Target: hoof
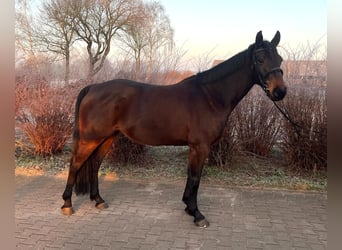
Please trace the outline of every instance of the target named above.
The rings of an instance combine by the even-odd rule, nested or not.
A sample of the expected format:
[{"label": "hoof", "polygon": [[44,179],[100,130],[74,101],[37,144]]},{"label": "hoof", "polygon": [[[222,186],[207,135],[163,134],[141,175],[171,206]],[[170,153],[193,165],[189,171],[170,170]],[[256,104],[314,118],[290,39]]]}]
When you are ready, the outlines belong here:
[{"label": "hoof", "polygon": [[199,221],[195,221],[195,225],[201,228],[207,228],[209,226],[209,222],[205,219],[203,219]]},{"label": "hoof", "polygon": [[96,208],[101,210],[109,207],[108,206],[105,202],[101,202],[103,203],[99,203],[95,205]]},{"label": "hoof", "polygon": [[71,207],[61,207],[62,214],[65,215],[69,216],[73,214],[74,212],[73,208]]}]

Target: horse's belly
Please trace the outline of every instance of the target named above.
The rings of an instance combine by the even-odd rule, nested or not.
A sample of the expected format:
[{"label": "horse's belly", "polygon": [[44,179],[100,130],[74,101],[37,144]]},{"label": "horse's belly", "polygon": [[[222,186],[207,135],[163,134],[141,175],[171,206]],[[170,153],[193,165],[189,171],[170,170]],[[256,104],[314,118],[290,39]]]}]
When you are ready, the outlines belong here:
[{"label": "horse's belly", "polygon": [[122,132],[128,137],[132,140],[141,144],[154,145],[187,145],[187,130],[184,125],[182,126],[168,123],[159,121],[158,122],[148,121],[143,121],[130,127]]}]

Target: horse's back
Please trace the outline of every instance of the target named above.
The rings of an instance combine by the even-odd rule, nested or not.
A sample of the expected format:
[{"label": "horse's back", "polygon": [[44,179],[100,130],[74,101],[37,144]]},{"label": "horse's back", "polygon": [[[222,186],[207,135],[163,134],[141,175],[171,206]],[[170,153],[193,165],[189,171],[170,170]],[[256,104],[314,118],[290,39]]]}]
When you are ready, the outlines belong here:
[{"label": "horse's back", "polygon": [[160,145],[163,144],[187,144],[188,123],[191,98],[189,98],[189,87],[180,85],[164,86],[160,86],[147,84],[126,80],[117,79],[107,82],[92,85],[88,93],[82,102],[80,110],[80,123],[84,133],[88,137],[105,137],[119,131],[134,140],[144,144]]}]

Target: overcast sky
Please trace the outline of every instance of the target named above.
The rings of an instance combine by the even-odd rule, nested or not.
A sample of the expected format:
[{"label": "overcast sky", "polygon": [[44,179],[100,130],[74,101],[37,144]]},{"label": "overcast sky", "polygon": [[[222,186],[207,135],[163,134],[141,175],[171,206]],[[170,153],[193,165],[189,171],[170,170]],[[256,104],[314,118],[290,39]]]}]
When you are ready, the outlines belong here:
[{"label": "overcast sky", "polygon": [[[317,43],[320,45],[321,53],[326,56],[327,40],[327,0],[321,0],[209,0],[158,0],[164,7],[166,13],[169,17],[173,28],[175,32],[175,40],[177,48],[187,52],[182,60],[186,66],[188,61],[194,60],[210,53],[210,58],[224,60],[247,48],[251,44],[255,42],[256,33],[262,29],[265,40],[271,40],[278,29],[281,34],[280,46],[282,47],[294,49],[305,46],[309,43],[313,45]],[[32,8],[37,9],[36,5],[40,5],[41,0],[32,0]],[[282,53],[282,49],[278,49],[279,53],[286,59],[286,54]],[[113,49],[115,57],[117,56],[115,48]]]},{"label": "overcast sky", "polygon": [[160,2],[165,8],[167,14],[175,31],[175,39],[178,46],[183,46],[188,51],[187,56],[195,56],[214,49],[214,53],[223,59],[233,55],[245,49],[254,42],[256,33],[262,29],[265,39],[271,40],[278,29],[281,33],[281,44],[293,48],[309,43],[315,43],[319,40],[325,50],[326,46],[327,18],[327,1],[323,0],[239,0],[235,1],[227,0],[160,0]]}]

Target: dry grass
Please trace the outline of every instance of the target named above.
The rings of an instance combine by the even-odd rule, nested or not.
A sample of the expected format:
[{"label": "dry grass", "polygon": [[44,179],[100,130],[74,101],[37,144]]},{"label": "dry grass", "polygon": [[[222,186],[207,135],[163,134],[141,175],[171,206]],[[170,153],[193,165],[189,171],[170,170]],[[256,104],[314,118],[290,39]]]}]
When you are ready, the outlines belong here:
[{"label": "dry grass", "polygon": [[[293,172],[286,168],[276,159],[262,158],[249,155],[241,155],[236,157],[233,163],[231,163],[229,168],[223,167],[205,166],[203,172],[201,183],[211,185],[221,185],[233,187],[274,188],[298,190],[313,190],[326,192],[327,188],[327,175],[323,172],[319,172],[315,177],[309,174]],[[154,181],[164,183],[178,183],[185,186],[187,171],[187,164],[188,148],[184,147],[164,146],[154,147],[146,146],[146,155],[148,159],[148,163],[142,166],[134,164],[114,164],[106,158],[102,165],[99,174],[103,178],[111,181],[115,181],[119,179],[135,179],[141,181],[145,180],[149,182]],[[42,174],[52,176],[66,180],[67,176],[68,162],[71,153],[67,154],[60,154],[54,157],[45,158],[39,157],[28,158],[27,156],[21,156],[16,159],[17,174],[29,175]]]}]

